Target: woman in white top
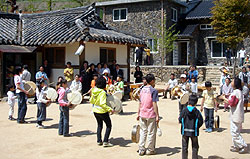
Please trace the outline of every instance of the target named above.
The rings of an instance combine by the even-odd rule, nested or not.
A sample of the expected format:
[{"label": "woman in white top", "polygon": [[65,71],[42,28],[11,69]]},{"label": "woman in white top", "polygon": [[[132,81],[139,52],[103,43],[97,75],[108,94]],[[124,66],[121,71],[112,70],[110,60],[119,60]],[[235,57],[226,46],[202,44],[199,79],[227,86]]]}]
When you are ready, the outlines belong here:
[{"label": "woman in white top", "polygon": [[82,89],[82,83],[80,82],[80,78],[79,74],[76,74],[75,77],[74,81],[71,83],[70,88],[71,91],[77,91],[81,93]]},{"label": "woman in white top", "polygon": [[28,94],[28,93],[25,89],[24,91],[24,86],[21,75],[22,75],[23,71],[23,68],[21,66],[17,66],[15,71],[14,81],[16,89],[16,94],[18,98],[18,114],[17,123],[28,123],[24,120],[25,118],[25,117],[27,110],[27,103],[26,105],[27,98],[26,94]]},{"label": "woman in white top", "polygon": [[240,79],[239,78],[235,78],[232,82],[231,84],[234,90],[227,101],[227,99],[224,100],[230,105],[231,109],[230,115],[231,123],[231,132],[233,145],[230,151],[235,152],[237,152],[241,154],[247,152],[247,145],[241,135],[240,132],[242,128],[242,124],[244,121],[244,99],[242,91],[242,83]]}]

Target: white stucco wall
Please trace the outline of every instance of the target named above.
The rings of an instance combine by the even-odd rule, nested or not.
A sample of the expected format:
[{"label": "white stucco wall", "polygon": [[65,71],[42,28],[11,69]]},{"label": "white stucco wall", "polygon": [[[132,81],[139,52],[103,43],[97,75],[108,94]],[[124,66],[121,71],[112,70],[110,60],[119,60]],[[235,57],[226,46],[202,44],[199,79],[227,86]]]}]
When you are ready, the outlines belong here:
[{"label": "white stucco wall", "polygon": [[[57,78],[60,76],[63,76],[64,77],[63,71],[65,70],[63,69],[52,69],[50,81],[50,83],[54,82],[54,86],[57,82]],[[79,69],[74,69],[74,75],[77,74],[79,74]]]},{"label": "white stucco wall", "polygon": [[[127,65],[127,45],[110,44],[100,43],[91,42],[87,42],[85,45],[85,60],[86,60],[90,63],[88,64],[92,63],[96,64],[100,62],[100,48],[115,48],[116,50],[116,59],[118,64],[123,65]],[[45,45],[45,47],[65,47],[65,66],[68,61],[69,61],[73,64],[71,65],[79,65],[79,56],[76,56],[75,53],[79,46],[79,44],[80,43],[76,42],[71,44],[53,45]],[[59,76],[63,76],[63,72],[64,68],[54,68],[53,70],[52,68],[51,81],[56,83]],[[127,81],[127,71],[129,71],[125,68],[121,68],[124,72],[124,80]],[[78,74],[79,73],[79,69],[74,69],[74,74]]]}]

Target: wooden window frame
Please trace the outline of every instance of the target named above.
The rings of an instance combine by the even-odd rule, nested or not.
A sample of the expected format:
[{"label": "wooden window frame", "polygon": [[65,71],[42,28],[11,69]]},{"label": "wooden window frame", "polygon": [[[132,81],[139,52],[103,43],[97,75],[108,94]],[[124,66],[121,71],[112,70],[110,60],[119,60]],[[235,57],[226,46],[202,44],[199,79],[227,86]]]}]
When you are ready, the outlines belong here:
[{"label": "wooden window frame", "polygon": [[[175,8],[171,8],[171,11],[172,15],[171,20],[174,22],[178,22],[178,10]],[[174,11],[176,13],[174,17]]]},{"label": "wooden window frame", "polygon": [[[128,8],[117,8],[115,9],[113,9],[113,11],[112,18],[114,22],[119,21],[127,21],[128,17],[127,19],[128,15]],[[126,19],[121,19],[121,10],[126,10]],[[114,13],[117,9],[119,11],[119,19],[117,20],[114,19]]]},{"label": "wooden window frame", "polygon": [[[116,55],[116,48],[104,47],[100,47],[99,50],[99,54],[101,54],[100,50],[103,49],[109,50],[113,50],[114,52],[114,56],[115,60],[114,58],[115,61],[117,56]],[[112,63],[108,63],[108,59],[105,63],[109,64],[108,65]],[[99,57],[99,62],[101,62],[101,57]],[[108,57],[107,56],[107,58],[108,58]]]},{"label": "wooden window frame", "polygon": [[[66,52],[66,48],[65,47],[44,47],[44,52],[43,57],[44,61],[45,59],[49,61],[51,60],[47,59],[46,54],[46,49],[51,49],[52,48],[53,50],[54,56],[54,60],[51,64],[50,62],[52,68],[65,68],[65,63]],[[64,53],[63,57],[64,61],[65,62],[61,63],[57,64],[56,60],[55,62],[56,58],[56,50],[58,50],[59,49],[63,49]]]}]

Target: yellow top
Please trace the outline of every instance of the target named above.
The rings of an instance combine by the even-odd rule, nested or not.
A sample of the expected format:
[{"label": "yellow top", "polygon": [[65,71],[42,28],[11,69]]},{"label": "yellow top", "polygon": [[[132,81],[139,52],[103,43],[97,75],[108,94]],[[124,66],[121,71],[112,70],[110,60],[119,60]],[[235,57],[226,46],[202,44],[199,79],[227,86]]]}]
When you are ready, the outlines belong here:
[{"label": "yellow top", "polygon": [[147,56],[150,56],[150,49],[144,49],[145,53],[146,51]]},{"label": "yellow top", "polygon": [[65,68],[64,70],[64,74],[65,78],[67,81],[68,82],[73,81],[74,77],[74,72],[73,68]]},{"label": "yellow top", "polygon": [[204,107],[208,109],[212,109],[216,106],[215,105],[214,99],[216,98],[214,93],[213,90],[207,91],[208,90],[204,90],[202,94],[203,98],[205,98],[204,103]]}]

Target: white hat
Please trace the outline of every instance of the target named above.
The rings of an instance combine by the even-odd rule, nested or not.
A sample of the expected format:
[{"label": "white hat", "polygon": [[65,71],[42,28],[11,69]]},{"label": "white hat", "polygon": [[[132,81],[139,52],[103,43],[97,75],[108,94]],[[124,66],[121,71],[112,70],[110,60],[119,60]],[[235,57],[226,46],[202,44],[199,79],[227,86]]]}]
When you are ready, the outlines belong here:
[{"label": "white hat", "polygon": [[102,74],[108,73],[109,75],[109,71],[106,69],[105,69]]},{"label": "white hat", "polygon": [[180,78],[186,78],[186,75],[185,74],[181,74]]}]

